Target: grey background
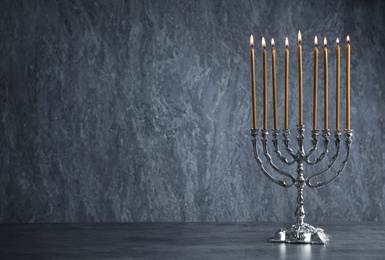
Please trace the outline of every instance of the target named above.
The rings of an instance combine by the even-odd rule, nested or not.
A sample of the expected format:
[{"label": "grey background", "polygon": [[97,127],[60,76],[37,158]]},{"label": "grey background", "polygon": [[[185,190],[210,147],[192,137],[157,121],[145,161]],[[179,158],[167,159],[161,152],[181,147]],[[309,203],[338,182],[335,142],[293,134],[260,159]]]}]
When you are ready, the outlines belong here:
[{"label": "grey background", "polygon": [[[285,35],[290,39],[290,127],[294,130],[297,120],[297,63],[296,39],[299,28],[303,36],[304,96],[304,123],[312,126],[313,38],[327,36],[330,44],[330,127],[334,127],[335,38],[340,36],[342,43],[342,84],[345,79],[345,36],[350,34],[352,50],[352,127],[355,132],[352,157],[344,172],[336,182],[322,189],[305,191],[307,221],[385,221],[384,199],[385,193],[383,167],[385,157],[384,140],[384,43],[385,5],[383,1],[167,1],[19,1],[0,2],[0,113],[0,222],[171,221],[290,221],[294,219],[295,191],[276,186],[263,176],[253,158],[249,133],[251,126],[249,35],[253,33],[256,40],[256,57],[258,124],[262,125],[261,70],[260,37],[275,38],[278,60],[279,122],[283,126],[283,49]],[[322,68],[320,72],[319,127],[322,125]],[[345,127],[344,102],[343,98],[341,121]],[[320,68],[322,59],[320,48]]]}]

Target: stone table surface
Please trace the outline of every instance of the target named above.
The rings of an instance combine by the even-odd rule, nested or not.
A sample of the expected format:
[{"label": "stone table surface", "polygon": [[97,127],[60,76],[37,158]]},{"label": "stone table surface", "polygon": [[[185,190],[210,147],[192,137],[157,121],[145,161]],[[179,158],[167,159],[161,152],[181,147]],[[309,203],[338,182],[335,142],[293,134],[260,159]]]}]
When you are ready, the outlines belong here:
[{"label": "stone table surface", "polygon": [[252,222],[248,223],[134,223],[62,224],[0,224],[0,259],[146,259],[385,259],[385,222],[349,222],[318,223],[314,225],[324,229],[331,237],[331,242],[326,245],[296,245],[267,243],[268,239],[279,229],[289,225],[288,223],[264,222]]}]

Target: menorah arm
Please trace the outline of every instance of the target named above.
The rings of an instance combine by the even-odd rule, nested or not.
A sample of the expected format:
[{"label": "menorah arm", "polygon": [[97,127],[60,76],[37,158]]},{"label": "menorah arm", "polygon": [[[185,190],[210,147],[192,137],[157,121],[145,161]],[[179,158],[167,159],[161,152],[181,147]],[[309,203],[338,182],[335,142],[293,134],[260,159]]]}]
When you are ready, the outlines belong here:
[{"label": "menorah arm", "polygon": [[[270,175],[266,169],[264,167],[261,159],[260,158],[257,147],[257,142],[258,130],[256,129],[252,129],[251,132],[253,148],[253,151],[254,157],[258,165],[263,173],[268,179],[277,184],[283,187],[288,188],[294,185],[295,181],[294,177],[287,173],[282,171],[275,166],[275,168],[272,166],[275,169],[277,169],[277,171],[285,176],[289,177],[291,181],[291,183],[287,183],[285,180],[281,180],[277,179]],[[270,165],[272,164],[271,159],[270,157]]]},{"label": "menorah arm", "polygon": [[295,161],[296,155],[290,147],[289,145],[290,137],[290,131],[289,129],[285,129],[284,131],[283,129],[283,138],[284,136],[283,142],[285,146],[285,150],[294,158]]},{"label": "menorah arm", "polygon": [[307,186],[311,188],[319,188],[323,186],[328,184],[333,181],[341,174],[344,169],[346,165],[346,164],[350,157],[350,151],[352,140],[352,130],[346,130],[345,137],[346,135],[346,153],[345,158],[341,163],[339,170],[330,179],[323,181],[319,181],[314,185],[310,183],[310,180],[315,177],[320,175],[325,172],[332,167],[336,160],[339,154],[341,131],[336,131],[335,135],[336,135],[336,141],[337,150],[335,156],[334,155],[330,164],[329,164],[327,168],[319,172],[314,174],[308,178],[307,177],[306,184]]},{"label": "menorah arm", "polygon": [[278,140],[279,136],[279,130],[273,130],[272,134],[273,136],[273,140],[272,140],[274,147],[274,151],[277,157],[284,163],[288,165],[292,165],[295,161],[296,162],[294,159],[290,161],[284,156],[282,154],[279,148]]},{"label": "menorah arm", "polygon": [[312,146],[308,153],[305,156],[305,160],[313,154],[317,149],[317,145],[318,141],[319,131],[317,130],[313,130],[311,131],[312,135]]},{"label": "menorah arm", "polygon": [[267,161],[268,161],[270,165],[274,170],[283,175],[291,179],[292,181],[292,186],[295,182],[295,178],[290,174],[280,169],[274,164],[270,155],[268,151],[267,144],[267,142],[268,130],[263,129],[262,131],[261,129],[262,135],[262,140],[261,140],[263,148],[263,152]]},{"label": "menorah arm", "polygon": [[324,139],[323,144],[324,142],[324,147],[323,152],[319,155],[320,156],[313,161],[310,161],[309,158],[314,152],[317,148],[316,147],[317,143],[314,139],[316,138],[316,135],[312,134],[313,138],[312,144],[313,142],[313,147],[309,152],[304,158],[305,163],[309,165],[313,165],[317,164],[323,160],[325,158],[329,151],[328,148],[329,142],[330,130],[323,130],[322,133],[322,135]]}]

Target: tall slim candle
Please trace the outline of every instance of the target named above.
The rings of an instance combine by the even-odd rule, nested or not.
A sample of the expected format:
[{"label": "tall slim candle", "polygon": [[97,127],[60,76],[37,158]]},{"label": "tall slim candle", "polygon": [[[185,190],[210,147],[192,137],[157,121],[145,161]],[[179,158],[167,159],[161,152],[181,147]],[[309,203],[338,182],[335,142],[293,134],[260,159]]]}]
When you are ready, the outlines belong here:
[{"label": "tall slim candle", "polygon": [[328,129],[328,59],[327,40],[325,36],[324,41],[324,128],[325,130]]},{"label": "tall slim candle", "polygon": [[314,81],[313,106],[313,130],[317,130],[317,121],[318,93],[318,40],[317,36],[315,36],[314,41]]},{"label": "tall slim candle", "polygon": [[277,99],[276,80],[276,62],[274,45],[275,45],[274,39],[272,38],[271,42],[272,48],[271,53],[272,51],[272,80],[273,90],[273,94],[274,118],[274,129],[276,130],[278,129],[278,125],[277,108]]},{"label": "tall slim candle", "polygon": [[347,36],[346,55],[346,129],[349,130],[350,130],[350,38],[351,37]]},{"label": "tall slim candle", "polygon": [[288,48],[289,44],[288,39],[286,36],[285,43],[285,48],[286,46],[285,53],[285,129],[287,130],[289,129],[288,116],[289,110],[288,103],[289,95],[288,91],[289,77],[289,52]]},{"label": "tall slim candle", "polygon": [[262,39],[263,55],[263,90],[264,104],[263,102],[264,110],[263,125],[264,129],[268,129],[267,126],[267,85],[267,65],[266,48],[266,44],[264,36]]},{"label": "tall slim candle", "polygon": [[250,45],[251,51],[250,49],[251,63],[251,74],[252,92],[252,109],[253,125],[253,129],[257,129],[256,108],[256,96],[255,77],[255,63],[254,44],[254,39],[252,34],[250,37]]},{"label": "tall slim candle", "polygon": [[298,61],[299,79],[299,120],[299,125],[302,125],[303,123],[303,100],[302,81],[302,49],[301,42],[302,40],[301,33],[299,30],[298,35]]},{"label": "tall slim candle", "polygon": [[337,38],[336,41],[336,130],[339,130],[340,128],[340,53],[339,38]]}]

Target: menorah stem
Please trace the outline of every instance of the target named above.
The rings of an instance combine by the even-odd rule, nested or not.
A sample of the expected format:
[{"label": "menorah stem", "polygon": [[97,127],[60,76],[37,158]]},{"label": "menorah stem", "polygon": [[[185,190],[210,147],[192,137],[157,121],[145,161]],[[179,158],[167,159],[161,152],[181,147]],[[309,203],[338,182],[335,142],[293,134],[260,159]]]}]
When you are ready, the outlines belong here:
[{"label": "menorah stem", "polygon": [[304,207],[304,201],[303,190],[306,184],[306,181],[304,177],[304,169],[303,165],[305,154],[303,142],[304,142],[304,125],[298,125],[297,128],[298,136],[297,134],[297,139],[299,148],[296,159],[297,161],[297,178],[295,184],[298,190],[297,201],[297,208],[295,214],[297,218],[297,225],[301,227],[304,223],[305,212]]},{"label": "menorah stem", "polygon": [[299,148],[298,152],[298,156],[297,161],[303,161],[305,154],[304,148],[304,144],[303,143],[305,138],[304,134],[305,128],[304,130],[304,125],[297,125],[297,133],[298,131],[297,139]]},{"label": "menorah stem", "polygon": [[295,185],[296,186],[298,190],[297,199],[297,207],[295,213],[296,218],[297,216],[297,225],[299,226],[303,226],[304,224],[304,219],[306,214],[304,208],[304,188],[306,184],[305,179],[303,175],[303,164],[302,162],[298,162],[297,172],[298,174]]}]

